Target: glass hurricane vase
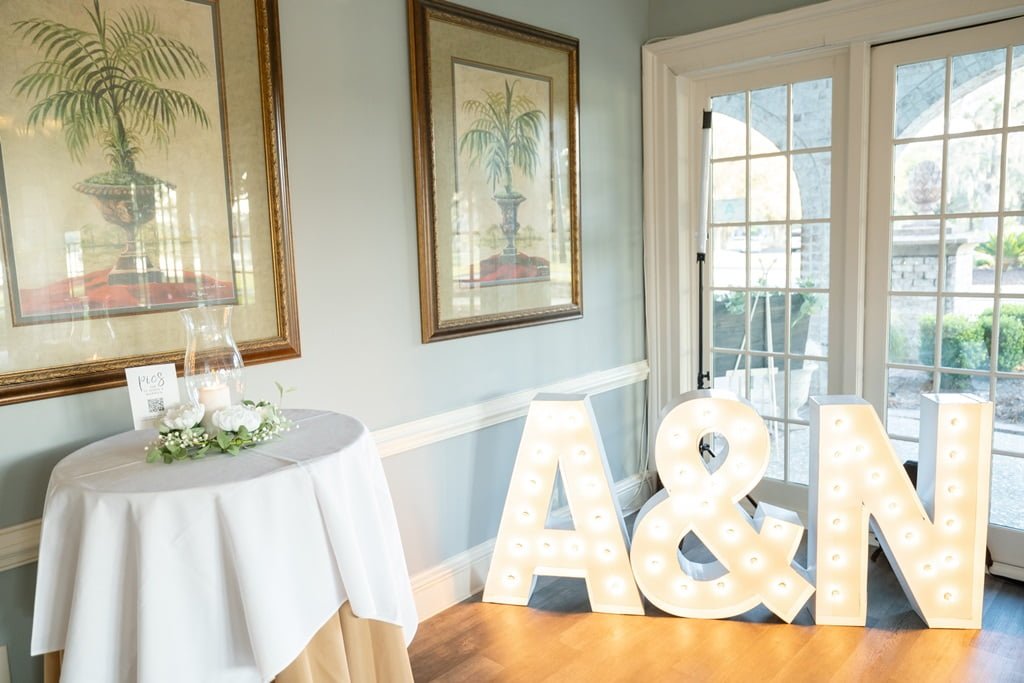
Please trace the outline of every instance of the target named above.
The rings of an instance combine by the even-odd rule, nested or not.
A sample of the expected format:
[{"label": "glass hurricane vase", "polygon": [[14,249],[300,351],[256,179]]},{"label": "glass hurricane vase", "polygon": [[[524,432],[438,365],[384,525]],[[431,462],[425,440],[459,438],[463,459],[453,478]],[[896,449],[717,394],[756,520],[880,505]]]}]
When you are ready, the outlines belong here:
[{"label": "glass hurricane vase", "polygon": [[231,323],[233,307],[201,307],[180,311],[186,330],[186,347],[184,361],[184,375],[186,391],[192,403],[205,405],[204,427],[210,428],[212,415],[220,409],[241,403],[244,396],[244,380],[242,356],[232,336]]}]

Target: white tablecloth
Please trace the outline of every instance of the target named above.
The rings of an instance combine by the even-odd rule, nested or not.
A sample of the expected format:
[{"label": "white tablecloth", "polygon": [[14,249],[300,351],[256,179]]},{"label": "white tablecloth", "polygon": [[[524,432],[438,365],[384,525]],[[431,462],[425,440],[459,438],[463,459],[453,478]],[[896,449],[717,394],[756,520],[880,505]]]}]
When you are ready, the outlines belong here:
[{"label": "white tablecloth", "polygon": [[415,633],[417,618],[392,503],[376,448],[365,426],[348,416],[314,411],[287,411],[299,429],[233,457],[222,455],[171,464],[145,464],[145,448],[156,436],[152,430],[125,433],[92,444],[62,459],[51,475],[43,519],[31,649],[34,655],[64,649],[62,681],[70,683],[269,681],[301,652],[315,632],[348,600],[357,616],[401,625],[408,645]]}]

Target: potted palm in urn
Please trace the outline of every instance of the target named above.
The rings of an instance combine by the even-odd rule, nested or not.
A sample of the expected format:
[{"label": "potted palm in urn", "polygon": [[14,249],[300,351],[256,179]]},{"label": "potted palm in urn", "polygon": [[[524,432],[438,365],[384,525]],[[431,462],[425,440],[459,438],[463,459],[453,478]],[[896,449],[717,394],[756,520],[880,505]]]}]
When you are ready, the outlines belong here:
[{"label": "potted palm in urn", "polygon": [[146,256],[138,240],[138,228],[153,220],[159,195],[175,186],[136,168],[144,140],[164,148],[175,134],[179,118],[207,127],[210,121],[203,107],[191,95],[159,85],[163,81],[202,77],[208,70],[195,49],[161,32],[153,13],[138,7],[122,10],[113,18],[101,9],[100,0],[93,0],[92,5],[83,7],[88,28],[80,28],[45,18],[32,18],[14,22],[14,32],[43,56],[14,83],[14,94],[33,100],[26,126],[40,128],[52,119],[60,125],[71,158],[80,164],[89,145],[100,144],[110,168],[73,185],[75,190],[94,199],[105,221],[125,230],[125,247],[108,276],[108,284],[132,284],[162,281],[163,275]]},{"label": "potted palm in urn", "polygon": [[464,112],[477,117],[459,140],[459,152],[468,154],[472,165],[482,166],[485,171],[494,199],[501,211],[500,229],[506,241],[502,254],[503,259],[515,262],[518,257],[516,237],[520,227],[518,220],[518,208],[527,198],[513,188],[513,172],[516,168],[526,177],[532,179],[540,161],[539,143],[544,123],[544,114],[527,95],[515,93],[518,82],[505,80],[503,92],[483,90],[483,99],[468,99],[461,105]]}]

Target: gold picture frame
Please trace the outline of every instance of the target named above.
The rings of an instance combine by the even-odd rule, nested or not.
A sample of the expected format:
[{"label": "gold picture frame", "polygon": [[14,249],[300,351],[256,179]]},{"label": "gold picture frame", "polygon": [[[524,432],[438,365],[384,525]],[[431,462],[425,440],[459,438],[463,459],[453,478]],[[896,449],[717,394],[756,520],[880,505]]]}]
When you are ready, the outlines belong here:
[{"label": "gold picture frame", "polygon": [[582,317],[582,276],[578,170],[578,39],[438,0],[408,0],[422,340],[427,342]]},{"label": "gold picture frame", "polygon": [[177,310],[199,306],[234,305],[234,334],[247,364],[299,357],[300,351],[288,194],[277,0],[103,0],[39,2],[32,0],[6,0],[0,6],[0,232],[0,405],[123,385],[125,367],[172,362],[182,365],[185,332]]}]

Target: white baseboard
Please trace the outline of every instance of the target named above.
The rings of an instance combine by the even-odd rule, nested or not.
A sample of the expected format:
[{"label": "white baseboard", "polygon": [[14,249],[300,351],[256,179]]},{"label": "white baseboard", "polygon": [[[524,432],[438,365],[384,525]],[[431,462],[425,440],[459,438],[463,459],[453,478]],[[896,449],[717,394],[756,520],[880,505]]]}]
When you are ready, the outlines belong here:
[{"label": "white baseboard", "polygon": [[[421,622],[483,590],[496,539],[491,539],[459,554],[432,568],[416,574],[411,580],[417,611]],[[650,493],[654,472],[635,474],[616,483],[615,493],[626,516],[638,510]],[[566,507],[552,512],[554,518],[569,518]]]},{"label": "white baseboard", "polygon": [[450,558],[441,564],[413,576],[411,582],[418,616],[421,622],[468,598],[483,589],[495,544],[495,539],[491,539]]},{"label": "white baseboard", "polygon": [[994,562],[990,570],[992,574],[1019,581],[1024,581],[1024,568],[999,562]]}]

